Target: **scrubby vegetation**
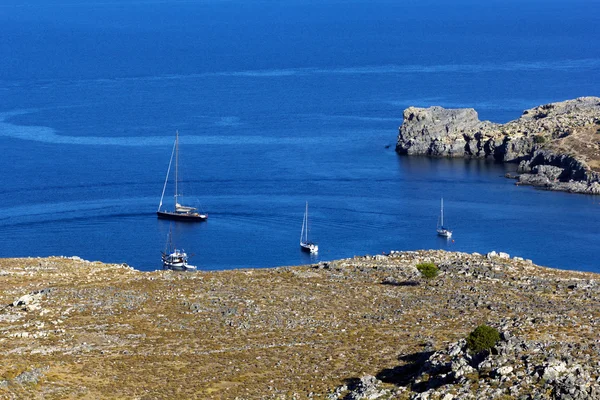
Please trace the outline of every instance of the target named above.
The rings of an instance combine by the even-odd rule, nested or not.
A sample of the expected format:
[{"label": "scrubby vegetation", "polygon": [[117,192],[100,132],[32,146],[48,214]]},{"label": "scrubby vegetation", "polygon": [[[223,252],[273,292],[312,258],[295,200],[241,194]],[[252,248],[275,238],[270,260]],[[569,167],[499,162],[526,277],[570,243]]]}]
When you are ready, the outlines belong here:
[{"label": "scrubby vegetation", "polygon": [[427,263],[421,263],[416,265],[416,267],[426,279],[430,279],[434,278],[438,275],[439,271],[438,267],[433,263],[429,262]]},{"label": "scrubby vegetation", "polygon": [[478,352],[489,349],[495,345],[500,339],[500,335],[497,329],[483,324],[479,326],[467,336],[467,344],[469,349],[474,352]]},{"label": "scrubby vegetation", "polygon": [[547,140],[545,136],[541,135],[535,135],[533,139],[534,143],[538,144],[542,144],[546,143]]}]

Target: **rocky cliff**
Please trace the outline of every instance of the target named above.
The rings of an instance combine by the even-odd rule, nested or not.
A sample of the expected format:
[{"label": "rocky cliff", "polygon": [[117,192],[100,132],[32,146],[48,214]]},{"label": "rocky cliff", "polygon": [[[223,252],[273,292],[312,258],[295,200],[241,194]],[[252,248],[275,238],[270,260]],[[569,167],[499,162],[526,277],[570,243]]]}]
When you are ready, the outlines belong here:
[{"label": "rocky cliff", "polygon": [[[42,258],[0,259],[0,399],[126,398],[131,399],[376,399],[599,399],[600,390],[600,304],[597,300],[600,278],[597,274],[555,270],[536,266],[530,261],[496,252],[486,255],[429,251],[416,251],[364,256],[301,267],[185,273],[168,271],[140,272],[125,266],[88,262],[75,258]],[[503,332],[503,340],[489,353],[476,356],[465,351],[463,338],[482,322]],[[438,265],[440,274],[427,281],[415,266],[425,261]]]},{"label": "rocky cliff", "polygon": [[577,99],[543,105],[524,111],[519,119],[503,124],[479,120],[477,112],[473,109],[447,109],[440,107],[421,108],[410,107],[405,110],[397,141],[396,151],[401,154],[447,157],[489,158],[497,161],[519,163],[519,184],[529,184],[553,190],[561,190],[582,193],[600,194],[600,97],[583,97]]}]

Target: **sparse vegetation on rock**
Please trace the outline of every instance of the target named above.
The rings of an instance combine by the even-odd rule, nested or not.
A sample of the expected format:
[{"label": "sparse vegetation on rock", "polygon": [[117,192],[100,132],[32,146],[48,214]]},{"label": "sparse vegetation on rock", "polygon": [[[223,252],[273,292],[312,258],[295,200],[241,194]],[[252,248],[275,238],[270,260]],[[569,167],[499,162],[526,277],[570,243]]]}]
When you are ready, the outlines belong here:
[{"label": "sparse vegetation on rock", "polygon": [[488,350],[495,346],[500,339],[500,335],[497,329],[486,325],[482,324],[470,333],[466,339],[468,348],[472,351],[476,353],[484,350]]},{"label": "sparse vegetation on rock", "polygon": [[423,277],[427,279],[431,279],[435,278],[438,274],[439,270],[435,264],[431,262],[427,262],[425,263],[420,263],[416,265],[416,267],[421,273]]},{"label": "sparse vegetation on rock", "polygon": [[535,135],[533,138],[534,143],[538,144],[542,144],[547,142],[547,140],[545,136],[541,135]]}]

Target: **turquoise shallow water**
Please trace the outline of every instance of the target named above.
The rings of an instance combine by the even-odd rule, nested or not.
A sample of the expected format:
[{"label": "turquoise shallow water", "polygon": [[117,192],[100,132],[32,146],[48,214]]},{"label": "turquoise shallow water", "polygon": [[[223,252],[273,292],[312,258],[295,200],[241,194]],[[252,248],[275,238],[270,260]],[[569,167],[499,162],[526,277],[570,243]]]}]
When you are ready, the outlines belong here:
[{"label": "turquoise shallow water", "polygon": [[[38,1],[34,6],[0,6],[0,128],[2,185],[0,201],[0,256],[77,255],[87,259],[126,263],[143,270],[157,269],[170,224],[155,217],[175,130],[180,130],[183,194],[210,214],[207,224],[173,224],[175,243],[194,255],[191,261],[202,269],[287,265],[394,250],[438,248],[472,252],[503,251],[554,267],[599,271],[600,198],[547,192],[519,186],[502,176],[513,167],[477,161],[401,158],[392,150],[405,106],[476,107],[482,119],[504,122],[518,117],[523,109],[553,101],[600,93],[600,45],[599,4],[588,0],[566,10],[560,2],[529,3],[493,2],[481,5],[463,0],[452,7],[437,1],[400,5],[387,1],[363,2],[146,2],[60,4]],[[300,252],[298,244],[305,200],[310,202],[312,236],[322,250],[315,260]],[[446,242],[435,235],[440,196],[444,196],[447,222],[455,230],[454,241]]]}]

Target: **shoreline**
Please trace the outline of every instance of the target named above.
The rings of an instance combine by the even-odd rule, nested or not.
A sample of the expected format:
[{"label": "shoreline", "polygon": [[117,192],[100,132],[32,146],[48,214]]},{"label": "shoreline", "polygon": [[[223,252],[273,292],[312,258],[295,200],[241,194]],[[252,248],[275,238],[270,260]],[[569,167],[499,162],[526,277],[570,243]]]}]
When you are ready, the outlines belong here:
[{"label": "shoreline", "polygon": [[94,265],[113,265],[122,267],[140,273],[149,273],[168,272],[190,274],[219,273],[223,272],[236,271],[270,270],[281,268],[297,268],[311,266],[315,267],[321,265],[360,257],[376,259],[380,257],[388,257],[394,254],[406,253],[431,252],[442,252],[485,257],[495,257],[501,255],[500,258],[516,261],[523,261],[541,268],[547,268],[551,270],[578,273],[583,273],[600,274],[600,269],[596,270],[587,270],[583,269],[567,268],[563,266],[553,266],[545,264],[538,264],[535,260],[520,256],[513,256],[509,253],[504,251],[497,251],[493,250],[486,252],[459,250],[450,250],[438,248],[420,249],[411,249],[383,251],[379,253],[370,253],[360,256],[355,256],[348,258],[341,258],[329,260],[322,259],[306,264],[289,264],[266,266],[257,265],[226,268],[222,268],[206,266],[202,266],[197,269],[184,271],[171,270],[159,267],[151,270],[147,269],[141,269],[124,262],[110,262],[99,260],[88,260],[75,255],[71,256],[58,255],[19,257],[12,257],[0,258],[0,261],[5,260],[40,260],[53,259],[79,262]]}]

